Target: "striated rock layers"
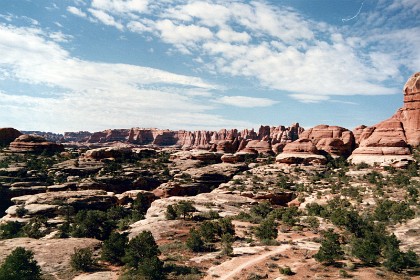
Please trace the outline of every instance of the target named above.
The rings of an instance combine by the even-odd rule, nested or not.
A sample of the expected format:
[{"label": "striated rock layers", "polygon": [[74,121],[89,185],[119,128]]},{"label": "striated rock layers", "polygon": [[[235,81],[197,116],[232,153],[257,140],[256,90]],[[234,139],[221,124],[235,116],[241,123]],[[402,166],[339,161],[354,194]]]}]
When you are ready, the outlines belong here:
[{"label": "striated rock layers", "polygon": [[352,152],[355,147],[355,139],[353,133],[347,129],[338,126],[318,125],[303,132],[300,136],[301,139],[310,139],[316,147],[320,153],[328,154],[332,156],[341,156],[348,157]]},{"label": "striated rock layers", "polygon": [[27,152],[40,153],[44,152],[48,153],[52,153],[64,151],[63,145],[50,142],[46,141],[43,137],[35,135],[21,135],[9,144],[9,149],[14,152]]},{"label": "striated rock layers", "polygon": [[355,164],[363,162],[370,164],[380,164],[398,166],[403,166],[408,162],[413,160],[409,146],[418,146],[420,143],[420,72],[410,77],[404,87],[404,106],[397,111],[392,117],[371,127],[361,126],[355,128],[354,133],[358,148],[354,150],[349,160]]},{"label": "striated rock layers", "polygon": [[276,157],[276,161],[279,163],[294,164],[309,164],[313,165],[324,164],[327,162],[327,155],[334,157],[340,157],[338,156],[348,157],[351,153],[355,146],[355,140],[352,132],[342,127],[325,125],[318,125],[301,133],[298,140],[288,144],[284,147],[283,152]]},{"label": "striated rock layers", "polygon": [[217,131],[189,131],[181,130],[175,131],[169,130],[136,128],[126,129],[111,129],[99,132],[92,133],[90,136],[85,133],[66,133],[64,139],[67,141],[75,141],[91,143],[104,143],[117,141],[122,142],[141,145],[168,146],[176,146],[185,149],[202,149],[226,153],[234,153],[238,151],[245,150],[248,152],[268,154],[277,153],[288,143],[298,139],[299,134],[303,132],[303,128],[296,123],[289,127],[281,126],[275,127],[265,126],[261,126],[257,132],[252,129],[250,130],[246,129],[239,131],[236,129],[224,129]]},{"label": "striated rock layers", "polygon": [[315,165],[324,164],[328,161],[325,156],[319,154],[319,152],[315,145],[311,140],[306,138],[302,138],[290,143],[285,146],[283,152],[276,157],[276,162],[280,163],[291,164],[310,164]]},{"label": "striated rock layers", "polygon": [[6,146],[8,145],[18,137],[23,134],[17,130],[13,128],[0,128],[0,146]]}]

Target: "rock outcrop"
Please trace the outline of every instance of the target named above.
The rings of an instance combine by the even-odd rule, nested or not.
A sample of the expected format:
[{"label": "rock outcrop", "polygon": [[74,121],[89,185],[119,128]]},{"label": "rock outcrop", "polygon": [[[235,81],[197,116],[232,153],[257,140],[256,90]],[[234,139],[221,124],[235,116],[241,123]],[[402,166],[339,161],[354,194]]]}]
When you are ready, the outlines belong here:
[{"label": "rock outcrop", "polygon": [[404,106],[400,109],[390,118],[371,127],[360,126],[355,128],[354,132],[358,148],[354,150],[349,159],[354,165],[362,162],[372,165],[377,164],[398,166],[400,167],[405,165],[409,162],[413,160],[409,146],[418,146],[420,143],[420,73],[416,73],[408,80],[404,87]]},{"label": "rock outcrop", "polygon": [[22,135],[22,133],[17,130],[13,128],[0,128],[0,146],[6,146],[10,144],[12,142],[18,137]]},{"label": "rock outcrop", "polygon": [[394,117],[402,122],[404,129],[407,142],[411,146],[415,147],[420,145],[420,71],[411,76],[405,85],[403,90],[404,96],[404,107],[398,110]]},{"label": "rock outcrop", "polygon": [[355,146],[355,140],[352,132],[342,127],[336,126],[322,125],[318,125],[303,132],[300,136],[301,139],[310,139],[316,147],[319,152],[331,155],[332,156],[341,156],[348,157],[352,152]]},{"label": "rock outcrop", "polygon": [[44,152],[49,153],[53,153],[65,151],[63,145],[50,142],[46,141],[43,137],[35,135],[21,135],[12,142],[10,143],[9,148],[12,152],[21,152],[40,153]]},{"label": "rock outcrop", "polygon": [[327,160],[325,156],[319,154],[319,152],[314,143],[310,139],[302,138],[304,139],[299,139],[286,145],[283,150],[283,152],[276,157],[276,162],[280,163],[293,164],[310,164],[314,165],[321,164],[325,164]]},{"label": "rock outcrop", "polygon": [[229,153],[233,153],[244,150],[248,151],[252,150],[260,153],[269,154],[276,153],[280,150],[288,143],[298,139],[299,135],[304,130],[296,123],[289,127],[281,126],[276,127],[262,126],[257,131],[245,129],[241,131],[234,129],[222,129],[218,131],[188,131],[182,130],[174,131],[170,130],[137,128],[125,129],[111,129],[99,132],[95,132],[91,134],[87,132],[76,132],[74,133],[66,132],[64,136],[64,141],[71,142],[84,142],[87,144],[95,144],[115,142],[120,142],[139,145],[148,145],[162,147],[171,146],[175,146],[184,150],[197,149],[209,150],[214,152]]}]

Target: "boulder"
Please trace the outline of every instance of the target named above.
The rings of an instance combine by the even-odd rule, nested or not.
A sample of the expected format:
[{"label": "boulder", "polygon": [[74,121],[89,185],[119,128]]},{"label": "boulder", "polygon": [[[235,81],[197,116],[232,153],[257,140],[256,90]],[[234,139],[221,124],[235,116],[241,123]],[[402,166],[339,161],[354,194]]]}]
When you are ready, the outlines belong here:
[{"label": "boulder", "polygon": [[13,128],[0,128],[0,147],[3,146],[7,146],[17,138],[23,134],[19,131]]},{"label": "boulder", "polygon": [[63,145],[50,142],[46,141],[43,137],[35,135],[21,135],[12,142],[10,143],[9,148],[12,152],[19,152],[40,153],[44,152],[49,153],[55,153],[64,151],[64,147]]},{"label": "boulder", "polygon": [[249,159],[254,159],[258,157],[258,154],[254,151],[252,152],[248,152],[243,151],[233,154],[224,154],[221,158],[222,162],[225,163],[229,163],[233,164],[238,163],[245,162]]},{"label": "boulder", "polygon": [[336,126],[323,125],[319,125],[305,131],[301,133],[299,137],[302,138],[310,139],[316,147],[319,152],[323,153],[328,154],[334,157],[337,156],[341,156],[348,157],[351,153],[355,146],[355,140],[352,132],[342,127]]},{"label": "boulder", "polygon": [[251,153],[256,153],[266,155],[272,155],[274,154],[272,150],[271,144],[269,141],[265,140],[250,140],[246,145],[246,147],[240,152]]},{"label": "boulder", "polygon": [[284,147],[283,152],[276,156],[276,163],[295,164],[305,164],[305,165],[309,164],[314,165],[324,164],[328,161],[325,156],[319,154],[319,152],[316,147],[310,139],[299,139],[295,141],[290,143],[289,143]]},{"label": "boulder", "polygon": [[101,148],[93,149],[87,151],[84,155],[85,158],[90,158],[95,160],[99,160],[107,158],[120,158],[126,156],[126,157],[130,157],[132,153],[132,149],[125,147],[105,147]]}]

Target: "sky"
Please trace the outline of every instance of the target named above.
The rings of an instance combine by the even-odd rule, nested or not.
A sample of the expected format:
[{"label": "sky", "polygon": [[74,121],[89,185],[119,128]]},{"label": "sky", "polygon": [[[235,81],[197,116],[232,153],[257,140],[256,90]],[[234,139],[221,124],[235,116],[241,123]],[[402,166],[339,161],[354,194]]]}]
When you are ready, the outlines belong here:
[{"label": "sky", "polygon": [[390,117],[402,106],[402,89],[407,79],[420,69],[420,0],[279,0],[275,1],[209,0],[0,0],[0,127],[14,127],[20,130],[36,130],[56,132],[87,130],[98,131],[110,128],[128,128],[135,127],[169,129],[216,130],[223,128],[257,128],[261,125],[290,125],[296,122],[307,128],[320,124],[337,125],[351,129],[361,124],[372,125]]}]

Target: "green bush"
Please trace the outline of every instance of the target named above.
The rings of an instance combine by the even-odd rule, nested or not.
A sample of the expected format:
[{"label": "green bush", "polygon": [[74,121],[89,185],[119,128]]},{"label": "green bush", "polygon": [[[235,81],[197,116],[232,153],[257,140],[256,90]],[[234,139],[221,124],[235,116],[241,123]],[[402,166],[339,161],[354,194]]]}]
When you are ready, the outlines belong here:
[{"label": "green bush", "polygon": [[268,218],[264,220],[263,220],[259,226],[255,228],[255,234],[258,239],[263,240],[270,239],[274,239],[278,237],[277,225],[273,218]]},{"label": "green bush", "polygon": [[128,242],[128,239],[127,234],[121,234],[116,232],[112,232],[107,240],[104,241],[102,248],[101,258],[104,260],[111,262],[111,263],[119,265],[123,263],[122,259],[123,259]]},{"label": "green bush", "polygon": [[344,254],[344,253],[341,248],[341,246],[339,240],[340,236],[336,233],[334,233],[332,229],[327,230],[329,231],[323,231],[322,236],[321,245],[318,252],[314,255],[315,260],[319,262],[330,264],[335,262],[337,260],[341,260]]},{"label": "green bush", "polygon": [[79,271],[89,271],[93,268],[95,263],[93,259],[92,249],[88,248],[82,248],[78,249],[74,248],[74,252],[71,256],[70,264],[73,269]]},{"label": "green bush", "polygon": [[234,237],[229,233],[225,233],[227,234],[223,234],[221,238],[221,254],[230,256],[233,252],[233,248],[232,246],[234,239]]},{"label": "green bush", "polygon": [[142,279],[141,277],[146,279],[157,280],[164,279],[165,277],[163,267],[163,262],[159,260],[160,251],[150,231],[144,231],[129,241],[123,260],[130,269],[127,274],[136,277],[138,277],[133,279]]},{"label": "green bush", "polygon": [[96,238],[100,240],[104,240],[108,238],[112,230],[116,228],[116,222],[109,220],[106,213],[102,211],[96,210],[92,210],[88,211],[84,210],[80,210],[76,215],[72,227],[72,236],[79,237]]},{"label": "green bush", "polygon": [[10,255],[6,257],[5,261],[3,263],[0,267],[0,280],[37,280],[41,279],[41,269],[33,257],[33,252],[25,249],[21,247],[18,247],[12,251]]},{"label": "green bush", "polygon": [[279,272],[284,275],[292,275],[296,274],[291,270],[291,268],[287,266],[283,267],[281,267],[279,268]]},{"label": "green bush", "polygon": [[22,235],[22,224],[18,222],[14,221],[9,221],[3,224],[0,224],[0,239],[9,239],[19,237]]},{"label": "green bush", "polygon": [[31,238],[35,238],[38,239],[44,236],[45,236],[46,232],[45,231],[47,227],[47,218],[45,217],[38,216],[36,217],[31,219],[23,228],[25,235]]},{"label": "green bush", "polygon": [[191,228],[190,231],[189,236],[186,241],[186,244],[189,249],[194,252],[201,252],[205,251],[204,241],[202,239],[199,233],[195,228]]}]

